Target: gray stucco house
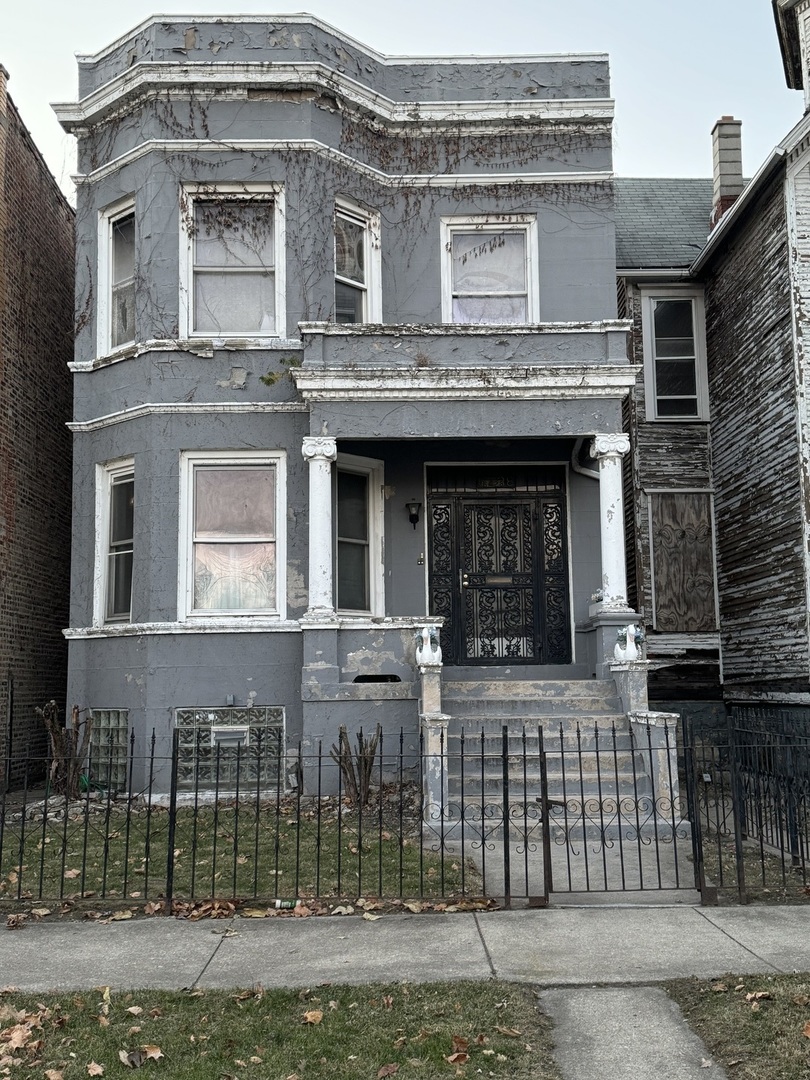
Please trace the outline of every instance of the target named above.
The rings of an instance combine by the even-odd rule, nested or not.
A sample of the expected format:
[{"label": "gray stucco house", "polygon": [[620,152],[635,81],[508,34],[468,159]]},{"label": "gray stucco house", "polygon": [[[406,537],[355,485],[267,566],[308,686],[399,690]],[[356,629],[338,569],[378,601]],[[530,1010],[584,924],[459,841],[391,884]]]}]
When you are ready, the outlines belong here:
[{"label": "gray stucco house", "polygon": [[[152,733],[166,751],[176,728],[190,760],[260,729],[283,734],[284,746],[333,740],[339,723],[417,734],[422,706],[415,638],[428,623],[439,626],[446,698],[508,698],[510,683],[529,701],[542,680],[563,697],[620,676],[610,666],[619,627],[639,622],[628,409],[643,366],[629,346],[630,319],[617,318],[615,210],[608,61],[604,55],[388,59],[308,15],[151,18],[96,55],[79,57],[79,101],[55,107],[62,123],[79,142],[74,445],[74,516],[68,700],[94,711],[101,731],[133,736],[141,753]],[[670,425],[707,419],[686,371],[699,331],[697,306],[661,308],[657,345],[675,358],[657,406]],[[631,695],[636,706],[647,704],[642,679]]]}]

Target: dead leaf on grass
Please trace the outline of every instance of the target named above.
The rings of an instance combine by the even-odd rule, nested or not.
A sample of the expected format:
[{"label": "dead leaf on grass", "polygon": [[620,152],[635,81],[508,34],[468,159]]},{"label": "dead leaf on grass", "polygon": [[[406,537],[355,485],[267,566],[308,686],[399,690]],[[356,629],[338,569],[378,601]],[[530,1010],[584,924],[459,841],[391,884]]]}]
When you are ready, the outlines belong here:
[{"label": "dead leaf on grass", "polygon": [[448,1063],[456,1065],[462,1065],[468,1063],[469,1059],[469,1054],[462,1052],[458,1052],[450,1055],[445,1058]]},{"label": "dead leaf on grass", "polygon": [[803,1036],[810,1039],[810,1020],[803,1026],[802,1032]]},{"label": "dead leaf on grass", "polygon": [[140,1016],[143,1012],[143,1008],[139,1006],[135,1005],[127,1008],[126,1011],[131,1014],[135,1016]]},{"label": "dead leaf on grass", "polygon": [[399,1070],[399,1065],[396,1063],[388,1063],[380,1068],[377,1074],[377,1080],[383,1080],[383,1078],[395,1075]]},{"label": "dead leaf on grass", "polygon": [[750,1002],[755,1001],[759,1001],[772,998],[770,992],[766,991],[757,991],[746,994],[746,1001]]},{"label": "dead leaf on grass", "polygon": [[149,1060],[158,1060],[164,1057],[164,1054],[159,1046],[151,1044],[148,1044],[141,1047],[146,1059]]},{"label": "dead leaf on grass", "polygon": [[17,914],[8,914],[6,922],[6,928],[9,930],[23,929],[24,927],[27,916],[23,913],[19,913]]},{"label": "dead leaf on grass", "polygon": [[49,1069],[44,1071],[45,1080],[64,1080],[64,1076],[62,1070],[53,1069]]},{"label": "dead leaf on grass", "polygon": [[81,869],[72,869],[65,871],[64,875],[63,875],[65,879],[73,879],[78,878],[81,874]]},{"label": "dead leaf on grass", "polygon": [[323,1011],[318,1009],[305,1012],[302,1023],[314,1025],[320,1024],[323,1018]]},{"label": "dead leaf on grass", "polygon": [[92,1060],[87,1066],[87,1072],[89,1076],[102,1076],[104,1073],[104,1066]]},{"label": "dead leaf on grass", "polygon": [[718,982],[711,985],[711,990],[716,993],[724,993],[728,992],[728,986],[724,983]]},{"label": "dead leaf on grass", "polygon": [[495,1030],[501,1034],[510,1037],[517,1038],[522,1037],[522,1033],[518,1029],[496,1025]]},{"label": "dead leaf on grass", "polygon": [[801,1007],[807,1006],[810,1002],[810,997],[803,994],[801,994],[796,996],[792,999],[793,1003]]}]

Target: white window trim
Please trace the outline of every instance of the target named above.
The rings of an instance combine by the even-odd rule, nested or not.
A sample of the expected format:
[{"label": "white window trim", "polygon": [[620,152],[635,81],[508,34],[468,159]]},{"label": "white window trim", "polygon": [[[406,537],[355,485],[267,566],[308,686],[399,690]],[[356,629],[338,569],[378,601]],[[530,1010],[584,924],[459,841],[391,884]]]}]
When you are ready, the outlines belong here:
[{"label": "white window trim", "polygon": [[[382,298],[381,233],[381,219],[379,213],[367,210],[346,198],[340,197],[335,200],[335,216],[344,216],[362,226],[364,231],[364,250],[366,279],[364,291],[364,323],[382,323]],[[347,284],[356,286],[357,284],[346,279]],[[335,272],[335,281],[339,280]]]},{"label": "white window trim", "polygon": [[[338,615],[383,617],[385,613],[384,586],[384,501],[383,497],[384,481],[384,464],[381,460],[356,455],[338,454],[333,470],[336,492],[338,471],[359,473],[368,477],[368,539],[370,611],[335,608]],[[337,604],[337,512],[335,507],[333,544],[335,565],[334,572],[334,599]]]},{"label": "white window trim", "polygon": [[[108,621],[106,617],[107,593],[109,582],[109,541],[112,487],[115,480],[127,476],[134,477],[134,458],[125,458],[96,465],[95,490],[95,548],[93,582],[93,627],[118,627],[131,625],[132,610],[129,619],[116,619]],[[133,566],[133,597],[134,595],[134,564]]]},{"label": "white window trim", "polygon": [[[112,340],[112,306],[111,299],[113,268],[113,226],[115,222],[135,212],[135,196],[129,196],[101,210],[98,217],[97,260],[96,351],[99,357],[107,355],[113,351]],[[136,341],[134,336],[132,340],[115,346],[115,351],[126,348]],[[136,223],[135,235],[136,245],[135,257],[137,270],[137,253],[138,232]]]},{"label": "white window trim", "polygon": [[[709,418],[709,405],[706,354],[705,314],[703,289],[675,286],[667,287],[641,288],[642,317],[642,336],[644,360],[644,395],[646,420],[674,423],[706,422]],[[697,416],[658,415],[658,400],[656,388],[653,341],[653,305],[655,301],[666,299],[681,300],[690,298],[693,302],[693,327],[695,339],[695,370],[697,403]]]},{"label": "white window trim", "polygon": [[526,324],[536,323],[539,318],[539,270],[536,214],[510,214],[506,215],[484,215],[461,217],[442,217],[440,224],[442,251],[441,265],[442,289],[442,323],[452,323],[452,237],[455,232],[479,231],[483,234],[509,231],[525,233],[526,239],[526,255],[527,307]]},{"label": "white window trim", "polygon": [[[286,512],[287,508],[286,487],[286,453],[282,451],[245,450],[241,451],[186,451],[181,454],[180,467],[179,544],[178,571],[178,622],[190,621],[211,626],[233,624],[234,620],[246,623],[278,622],[286,620]],[[197,612],[193,610],[193,472],[196,465],[220,466],[273,465],[276,470],[276,533],[275,542],[277,610],[234,612]]]},{"label": "white window trim", "polygon": [[[179,323],[180,335],[186,339],[200,339],[213,340],[238,339],[248,343],[286,338],[286,240],[284,190],[281,184],[182,184],[180,191]],[[274,275],[275,295],[275,330],[265,335],[255,331],[248,333],[230,332],[214,335],[207,331],[195,331],[193,305],[194,284],[193,275],[193,239],[194,201],[224,198],[236,200],[256,201],[264,197],[273,202],[274,211],[275,261]]]}]

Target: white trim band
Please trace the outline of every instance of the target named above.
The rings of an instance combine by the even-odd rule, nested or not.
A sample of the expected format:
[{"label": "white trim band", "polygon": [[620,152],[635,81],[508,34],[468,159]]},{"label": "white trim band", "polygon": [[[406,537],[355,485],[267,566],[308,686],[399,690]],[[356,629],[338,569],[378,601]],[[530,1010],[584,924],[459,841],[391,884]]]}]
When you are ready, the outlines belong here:
[{"label": "white trim band", "polygon": [[298,402],[218,402],[212,403],[196,402],[184,403],[146,403],[86,421],[68,422],[66,426],[73,432],[91,432],[129,421],[155,415],[178,414],[182,415],[235,414],[308,413],[308,406]]}]

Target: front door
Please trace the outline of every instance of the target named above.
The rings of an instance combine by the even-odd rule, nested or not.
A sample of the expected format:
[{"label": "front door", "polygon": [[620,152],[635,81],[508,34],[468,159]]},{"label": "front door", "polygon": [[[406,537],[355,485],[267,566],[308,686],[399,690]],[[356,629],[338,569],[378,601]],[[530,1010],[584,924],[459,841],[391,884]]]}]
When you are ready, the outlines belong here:
[{"label": "front door", "polygon": [[571,662],[564,472],[562,466],[447,466],[428,469],[429,555],[430,612],[445,619],[441,637],[445,663],[475,665],[566,664]]}]

